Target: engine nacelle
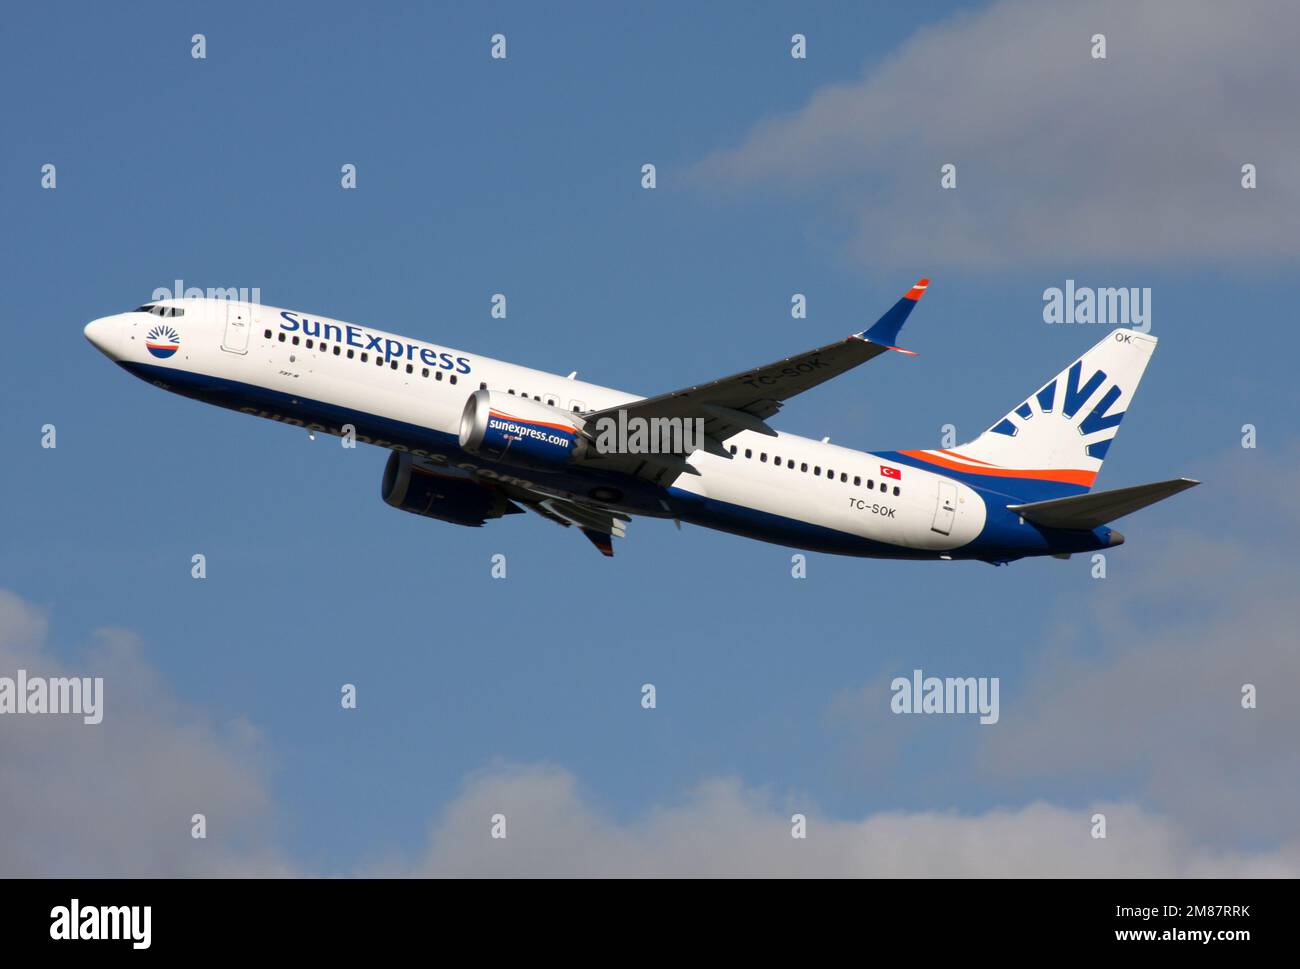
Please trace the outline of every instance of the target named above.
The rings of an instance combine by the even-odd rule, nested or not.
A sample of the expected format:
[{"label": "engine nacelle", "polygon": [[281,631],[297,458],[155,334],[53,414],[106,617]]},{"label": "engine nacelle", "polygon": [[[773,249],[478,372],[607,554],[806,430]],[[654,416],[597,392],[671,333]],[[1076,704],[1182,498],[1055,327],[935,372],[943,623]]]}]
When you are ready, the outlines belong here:
[{"label": "engine nacelle", "polygon": [[390,455],[385,469],[381,490],[382,499],[391,506],[422,516],[468,526],[481,526],[488,520],[524,511],[497,490],[470,478],[458,477],[432,463],[395,450]]},{"label": "engine nacelle", "polygon": [[463,412],[459,435],[460,446],[465,450],[492,460],[541,468],[556,468],[580,458],[587,450],[587,440],[580,434],[581,418],[560,409],[523,397],[511,396],[480,389],[470,396]]}]

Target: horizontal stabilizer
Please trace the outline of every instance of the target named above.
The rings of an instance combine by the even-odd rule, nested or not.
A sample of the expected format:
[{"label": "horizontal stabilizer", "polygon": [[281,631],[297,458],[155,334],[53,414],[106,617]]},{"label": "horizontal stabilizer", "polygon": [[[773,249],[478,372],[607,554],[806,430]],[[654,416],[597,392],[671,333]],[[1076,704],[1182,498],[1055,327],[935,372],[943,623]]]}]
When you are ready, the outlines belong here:
[{"label": "horizontal stabilizer", "polygon": [[1180,478],[1167,481],[1024,504],[1008,505],[1009,509],[1029,521],[1044,527],[1079,530],[1091,530],[1199,484],[1195,479]]}]

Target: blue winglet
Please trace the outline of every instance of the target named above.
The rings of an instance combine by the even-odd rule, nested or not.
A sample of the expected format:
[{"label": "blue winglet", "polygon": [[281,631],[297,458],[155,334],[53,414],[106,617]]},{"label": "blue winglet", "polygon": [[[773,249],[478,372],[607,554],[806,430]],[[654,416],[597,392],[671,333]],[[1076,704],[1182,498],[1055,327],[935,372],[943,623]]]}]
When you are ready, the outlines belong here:
[{"label": "blue winglet", "polygon": [[911,355],[916,355],[913,351],[904,350],[896,345],[898,335],[904,323],[929,286],[928,278],[922,278],[889,310],[870,328],[860,335],[863,339]]}]

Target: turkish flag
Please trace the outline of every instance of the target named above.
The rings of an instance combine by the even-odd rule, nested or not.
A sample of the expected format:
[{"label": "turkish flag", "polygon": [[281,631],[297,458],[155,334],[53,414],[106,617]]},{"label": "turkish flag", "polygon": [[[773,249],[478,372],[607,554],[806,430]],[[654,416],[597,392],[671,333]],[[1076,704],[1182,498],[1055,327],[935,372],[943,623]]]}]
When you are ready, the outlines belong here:
[{"label": "turkish flag", "polygon": [[901,471],[898,469],[884,466],[880,466],[880,472],[883,477],[897,480],[901,480]]}]

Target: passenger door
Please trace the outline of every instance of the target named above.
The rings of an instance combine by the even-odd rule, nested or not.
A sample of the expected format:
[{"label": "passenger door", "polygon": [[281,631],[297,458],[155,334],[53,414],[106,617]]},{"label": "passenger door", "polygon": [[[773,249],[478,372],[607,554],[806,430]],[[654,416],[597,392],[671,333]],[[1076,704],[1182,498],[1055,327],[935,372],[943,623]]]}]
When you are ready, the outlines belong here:
[{"label": "passenger door", "polygon": [[945,535],[950,535],[956,514],[957,494],[955,484],[941,479],[938,483],[938,497],[935,515],[932,526],[932,531]]},{"label": "passenger door", "polygon": [[249,305],[241,302],[229,301],[226,307],[226,316],[222,349],[237,354],[247,354],[252,326],[251,313]]}]

